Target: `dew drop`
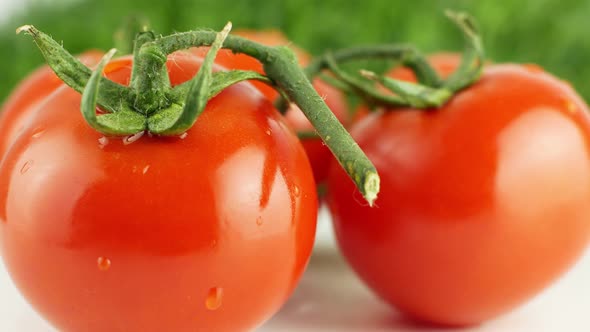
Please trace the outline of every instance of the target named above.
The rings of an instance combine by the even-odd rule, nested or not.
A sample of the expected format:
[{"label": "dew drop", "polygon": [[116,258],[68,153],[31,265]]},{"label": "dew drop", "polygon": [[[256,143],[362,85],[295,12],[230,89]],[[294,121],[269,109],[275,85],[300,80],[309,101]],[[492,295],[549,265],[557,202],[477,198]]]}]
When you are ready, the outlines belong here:
[{"label": "dew drop", "polygon": [[21,168],[20,171],[21,174],[24,174],[30,170],[34,163],[33,160],[29,160],[24,163]]},{"label": "dew drop", "polygon": [[142,173],[145,175],[147,173],[150,167],[150,165],[147,165],[143,168]]},{"label": "dew drop", "polygon": [[124,145],[128,145],[133,143],[140,139],[144,134],[145,132],[143,131],[141,131],[132,135],[127,136],[123,139],[123,143]]},{"label": "dew drop", "polygon": [[184,139],[189,135],[187,134],[189,133],[185,132],[179,136],[180,139]]},{"label": "dew drop", "polygon": [[296,184],[293,189],[293,192],[295,197],[299,197],[301,193],[301,190]]},{"label": "dew drop", "polygon": [[45,130],[40,130],[36,131],[34,134],[33,132],[32,138],[38,138],[42,136]]},{"label": "dew drop", "polygon": [[266,129],[266,133],[269,137],[271,135],[271,131],[269,128],[267,131]]},{"label": "dew drop", "polygon": [[109,141],[107,137],[103,136],[98,139],[99,147],[99,148],[103,149],[107,144],[108,146]]},{"label": "dew drop", "polygon": [[105,271],[109,270],[111,266],[111,262],[110,259],[103,257],[99,257],[97,260],[97,265],[99,270],[104,271]]},{"label": "dew drop", "polygon": [[212,287],[208,292],[205,305],[206,305],[207,309],[212,310],[216,310],[220,308],[222,304],[223,292],[223,288],[219,287]]},{"label": "dew drop", "polygon": [[256,220],[256,224],[259,226],[261,226],[263,224],[263,220],[261,216],[259,216]]}]

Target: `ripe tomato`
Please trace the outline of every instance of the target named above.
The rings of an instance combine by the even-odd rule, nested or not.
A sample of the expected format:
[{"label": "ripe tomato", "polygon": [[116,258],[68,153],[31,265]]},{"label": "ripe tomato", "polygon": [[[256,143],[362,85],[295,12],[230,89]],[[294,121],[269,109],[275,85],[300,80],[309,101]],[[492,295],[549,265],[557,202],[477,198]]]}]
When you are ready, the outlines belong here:
[{"label": "ripe tomato", "polygon": [[[3,105],[0,114],[0,155],[0,161],[13,141],[18,137],[19,133],[24,129],[25,124],[38,107],[40,102],[44,101],[48,95],[52,93],[63,84],[63,83],[48,66],[43,66],[35,71],[19,84]],[[92,50],[84,53],[78,57],[80,61],[89,66],[94,66],[99,62],[103,54],[102,52]]]},{"label": "ripe tomato", "polygon": [[[214,331],[243,331],[255,328],[279,309],[294,288],[308,261],[314,238],[317,209],[317,199],[311,169],[300,143],[268,101],[246,82],[227,89],[210,101],[194,126],[182,137],[162,138],[145,135],[136,141],[103,138],[85,123],[80,113],[80,95],[63,86],[44,100],[40,110],[6,154],[0,173],[0,247],[5,264],[16,285],[35,308],[61,331],[109,332]],[[201,60],[191,55],[176,54],[169,57],[168,68],[172,83],[177,84],[191,78],[200,66]],[[106,69],[107,76],[123,85],[129,82],[131,59],[123,58],[112,62]]]},{"label": "ripe tomato", "polygon": [[[320,183],[324,181],[327,175],[330,162],[333,158],[332,154],[319,138],[305,138],[302,142],[311,164],[316,182]],[[238,30],[232,33],[263,44],[271,46],[288,45],[295,53],[302,67],[308,64],[311,58],[306,52],[293,45],[281,32],[274,30],[257,31],[253,30]],[[343,93],[320,79],[315,79],[313,84],[320,96],[324,97],[326,104],[340,121],[346,125],[349,119],[346,101]],[[255,59],[243,54],[234,54],[231,50],[221,49],[217,56],[216,62],[225,67],[231,69],[250,70],[263,73],[262,64]],[[315,132],[314,128],[301,111],[294,107],[285,114],[286,122],[297,132]],[[278,96],[276,90],[261,82],[252,82],[269,100],[275,100]],[[207,52],[209,48],[193,48],[192,53],[202,56]]]},{"label": "ripe tomato", "polygon": [[[429,55],[427,59],[430,64],[443,79],[447,78],[449,76],[459,67],[461,60],[461,54],[455,53],[440,52]],[[406,67],[401,66],[397,66],[387,72],[385,76],[405,81],[416,82],[416,77],[413,71]],[[360,104],[357,108],[351,121],[353,123],[358,122],[369,114],[370,114],[370,110],[368,106],[364,104]]]},{"label": "ripe tomato", "polygon": [[441,324],[457,325],[474,324],[504,313],[534,296],[575,262],[587,245],[590,235],[590,122],[587,105],[568,85],[533,67],[510,65],[487,66],[479,82],[458,94],[438,110],[406,110],[373,113],[354,126],[351,134],[375,165],[381,177],[381,190],[375,209],[364,206],[352,183],[340,169],[332,167],[328,182],[328,203],[332,213],[339,246],[354,269],[377,294],[403,312],[415,318]]}]

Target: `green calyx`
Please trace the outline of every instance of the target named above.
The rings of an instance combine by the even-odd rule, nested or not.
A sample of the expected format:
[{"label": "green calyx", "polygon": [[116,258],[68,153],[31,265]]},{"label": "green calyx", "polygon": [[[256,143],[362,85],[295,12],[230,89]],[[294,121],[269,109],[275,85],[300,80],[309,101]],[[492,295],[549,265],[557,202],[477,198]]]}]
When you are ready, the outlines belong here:
[{"label": "green calyx", "polygon": [[[292,51],[285,47],[271,47],[262,45],[240,37],[228,35],[232,24],[228,24],[220,33],[207,30],[192,31],[160,37],[149,31],[139,32],[135,40],[133,52],[134,58],[130,86],[124,86],[109,80],[103,74],[104,68],[116,51],[112,50],[105,55],[95,71],[91,71],[51,38],[30,25],[17,29],[17,33],[24,32],[32,36],[49,65],[64,82],[82,95],[81,112],[88,124],[97,131],[110,136],[127,136],[147,132],[157,136],[182,135],[194,124],[210,99],[232,84],[246,80],[258,80],[273,86],[289,101],[297,105],[315,127],[317,134],[327,145],[371,206],[379,193],[379,177],[373,165],[326,105],[323,98],[319,96],[303,71],[299,66]],[[199,46],[211,47],[194,79],[171,88],[166,65],[168,55],[176,51]],[[220,48],[225,48],[254,57],[263,64],[266,75],[248,71],[213,72],[214,59]],[[100,113],[96,113],[97,105],[102,109]]]},{"label": "green calyx", "polygon": [[[474,21],[468,14],[447,11],[446,15],[463,32],[466,47],[459,68],[446,80],[441,79],[424,56],[417,50],[410,46],[390,45],[385,45],[351,48],[328,53],[314,60],[305,70],[309,78],[313,77],[323,70],[329,70],[338,80],[334,86],[347,91],[352,91],[365,100],[367,104],[375,106],[383,106],[390,110],[410,107],[424,109],[437,108],[445,104],[454,94],[476,82],[481,75],[483,68],[485,55],[480,37]],[[359,75],[349,73],[340,68],[340,64],[350,61],[369,58],[378,58],[393,59],[412,70],[416,76],[418,83],[414,83],[398,80],[361,69]],[[375,87],[376,82],[392,94],[383,93]]]},{"label": "green calyx", "polygon": [[[92,128],[104,134],[114,136],[125,136],[144,131],[157,135],[180,135],[190,128],[204,109],[208,100],[230,85],[246,80],[255,79],[271,84],[268,78],[255,72],[243,71],[234,71],[213,73],[214,58],[231,30],[229,23],[215,38],[199,72],[192,80],[173,88],[170,85],[167,69],[164,65],[168,55],[152,45],[157,38],[153,32],[145,31],[138,33],[134,45],[134,60],[130,87],[122,86],[103,77],[104,68],[116,52],[114,48],[105,55],[95,71],[91,71],[79,62],[52,39],[32,26],[23,26],[16,32],[26,32],[32,36],[50,65],[64,82],[82,94],[81,110],[85,119]],[[105,114],[96,115],[97,104],[101,107]],[[158,61],[138,61],[155,57]]]}]

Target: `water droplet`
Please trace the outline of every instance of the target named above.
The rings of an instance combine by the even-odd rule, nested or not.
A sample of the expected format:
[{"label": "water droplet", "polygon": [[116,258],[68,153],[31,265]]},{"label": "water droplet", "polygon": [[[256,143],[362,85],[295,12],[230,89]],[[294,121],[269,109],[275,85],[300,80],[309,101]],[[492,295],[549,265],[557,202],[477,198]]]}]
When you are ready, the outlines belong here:
[{"label": "water droplet", "polygon": [[26,172],[30,170],[34,163],[34,161],[33,160],[29,160],[24,163],[21,168],[20,171],[21,174],[25,174]]},{"label": "water droplet", "polygon": [[111,266],[111,262],[110,259],[103,257],[99,257],[97,260],[97,265],[99,270],[104,271],[105,271],[109,270]]},{"label": "water droplet", "polygon": [[33,132],[32,138],[38,138],[42,136],[45,131],[46,130],[41,130],[43,129],[39,130],[34,133]]},{"label": "water droplet", "polygon": [[208,294],[206,300],[206,305],[207,309],[212,310],[216,310],[220,308],[222,304],[223,292],[223,288],[219,287],[212,287],[208,292]]},{"label": "water droplet", "polygon": [[145,174],[148,172],[148,171],[150,167],[150,165],[147,165],[143,168],[142,173]]},{"label": "water droplet", "polygon": [[259,226],[261,226],[263,224],[263,220],[261,216],[259,216],[256,220],[256,224]]},{"label": "water droplet", "polygon": [[293,192],[295,197],[299,197],[301,193],[301,190],[300,189],[296,184],[293,189]]},{"label": "water droplet", "polygon": [[123,139],[123,143],[124,145],[128,145],[133,143],[140,139],[144,134],[145,132],[143,131],[141,131],[132,135],[127,136]]},{"label": "water droplet", "polygon": [[187,134],[189,133],[185,132],[179,136],[180,139],[184,139],[189,135]]},{"label": "water droplet", "polygon": [[271,135],[271,131],[269,128],[267,131],[266,129],[266,134],[270,136]]},{"label": "water droplet", "polygon": [[99,147],[99,148],[103,149],[107,144],[108,146],[109,141],[107,137],[103,136],[98,139]]}]

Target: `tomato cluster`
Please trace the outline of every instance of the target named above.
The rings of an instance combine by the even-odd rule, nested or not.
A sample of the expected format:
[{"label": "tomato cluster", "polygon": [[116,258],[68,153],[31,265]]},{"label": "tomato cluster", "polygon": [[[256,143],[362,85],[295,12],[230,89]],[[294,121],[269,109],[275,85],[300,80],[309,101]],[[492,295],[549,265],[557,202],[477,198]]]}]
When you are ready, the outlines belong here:
[{"label": "tomato cluster", "polygon": [[[314,132],[314,127],[294,104],[282,116],[273,106],[280,94],[262,82],[234,84],[211,99],[193,127],[179,137],[160,137],[142,133],[124,138],[108,137],[90,128],[79,113],[82,97],[44,66],[23,81],[3,106],[0,128],[0,252],[14,282],[28,300],[49,321],[63,331],[103,332],[108,331],[244,331],[257,327],[276,312],[291,294],[306,266],[312,250],[318,206],[316,184],[327,181],[327,198],[339,247],[356,273],[382,298],[412,318],[444,325],[471,325],[496,317],[531,298],[575,262],[590,241],[590,120],[588,107],[570,86],[533,65],[487,64],[480,79],[437,108],[380,107],[372,112],[362,105],[349,128],[352,136],[377,168],[381,179],[381,191],[374,207],[365,204],[358,188],[319,138],[299,139],[296,134]],[[165,67],[172,87],[191,80],[203,65],[209,46],[169,54]],[[312,85],[341,123],[348,125],[349,119],[344,93],[317,78]],[[253,57],[223,49],[216,57],[216,71],[239,69],[264,73],[264,66]],[[107,64],[103,76],[123,86],[131,85],[135,58],[126,55]],[[456,72],[463,60],[457,53],[440,53],[427,59],[443,80]],[[236,34],[266,45],[289,45],[289,41],[278,31],[243,31]],[[385,75],[401,81],[417,82],[413,70],[397,67]],[[80,60],[92,68],[104,54],[93,51],[80,55]],[[311,62],[307,53],[291,45],[303,67]]]}]

